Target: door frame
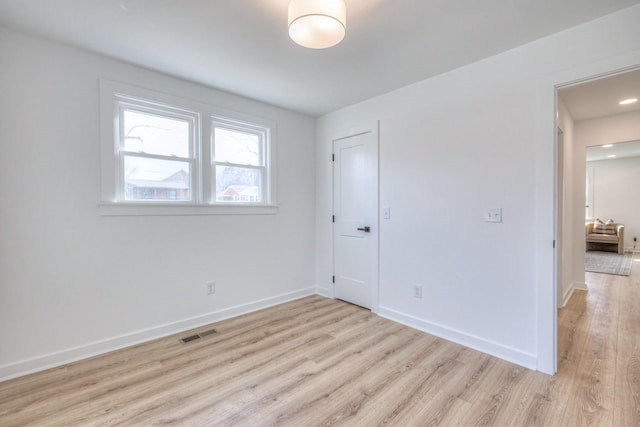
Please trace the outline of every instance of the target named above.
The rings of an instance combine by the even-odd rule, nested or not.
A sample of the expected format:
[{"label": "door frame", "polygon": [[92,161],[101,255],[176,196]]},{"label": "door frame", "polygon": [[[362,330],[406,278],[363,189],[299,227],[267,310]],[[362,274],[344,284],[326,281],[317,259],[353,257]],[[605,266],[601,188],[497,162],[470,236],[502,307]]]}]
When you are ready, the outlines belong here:
[{"label": "door frame", "polygon": [[[640,63],[640,49],[622,54],[556,71],[541,78],[537,83],[540,106],[540,114],[549,118],[540,126],[539,140],[548,142],[541,145],[536,155],[537,167],[537,178],[536,215],[538,219],[537,244],[537,339],[537,370],[552,375],[558,371],[558,326],[557,322],[558,274],[556,257],[560,255],[549,243],[556,229],[557,218],[554,197],[556,183],[564,185],[564,180],[556,165],[555,152],[557,145],[558,112],[557,93],[561,88],[636,69]],[[571,252],[570,242],[565,242],[561,235],[559,244]],[[565,187],[565,193],[574,190]]]},{"label": "door frame", "polygon": [[555,178],[555,195],[554,199],[555,207],[555,226],[554,233],[555,237],[554,272],[555,272],[556,302],[558,309],[562,308],[564,296],[564,288],[563,243],[564,207],[564,188],[565,184],[564,169],[565,160],[564,133],[558,122],[556,137],[555,152],[555,167],[556,171]]},{"label": "door frame", "polygon": [[[334,142],[340,140],[367,133],[371,133],[375,144],[374,151],[374,167],[375,175],[374,180],[376,188],[374,193],[376,198],[375,203],[376,213],[374,217],[374,223],[371,224],[371,238],[374,249],[372,254],[371,277],[371,312],[377,313],[379,306],[379,275],[380,253],[380,166],[379,120],[371,123],[350,127],[338,132],[330,140],[332,156],[331,169],[331,205],[332,215],[335,211],[335,183],[333,171],[334,165],[333,158]],[[332,225],[331,230],[332,271],[335,278],[336,253],[335,248],[335,225]],[[330,297],[336,300],[336,290],[335,283],[332,283],[330,290]]]}]

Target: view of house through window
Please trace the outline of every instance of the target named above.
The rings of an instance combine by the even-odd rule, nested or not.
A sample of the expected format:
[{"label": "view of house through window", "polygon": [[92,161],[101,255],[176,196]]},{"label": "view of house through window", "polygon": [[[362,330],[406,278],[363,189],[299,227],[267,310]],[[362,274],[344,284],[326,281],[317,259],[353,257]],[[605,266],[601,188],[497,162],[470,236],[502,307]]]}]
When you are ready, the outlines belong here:
[{"label": "view of house through window", "polygon": [[191,181],[193,160],[191,134],[192,121],[151,112],[134,110],[125,106],[122,110],[121,143],[121,166],[125,200],[134,201],[192,201]]},{"label": "view of house through window", "polygon": [[277,212],[274,168],[276,151],[273,138],[275,123],[265,119],[242,115],[206,104],[101,79],[101,163],[103,204],[100,209],[108,214],[146,215],[149,211],[158,215],[189,214],[260,214]]},{"label": "view of house through window", "polygon": [[264,157],[264,132],[254,131],[250,129],[235,129],[227,127],[223,124],[214,122],[213,148],[214,156],[216,202],[250,202],[259,203],[263,202],[263,184],[266,171]]}]

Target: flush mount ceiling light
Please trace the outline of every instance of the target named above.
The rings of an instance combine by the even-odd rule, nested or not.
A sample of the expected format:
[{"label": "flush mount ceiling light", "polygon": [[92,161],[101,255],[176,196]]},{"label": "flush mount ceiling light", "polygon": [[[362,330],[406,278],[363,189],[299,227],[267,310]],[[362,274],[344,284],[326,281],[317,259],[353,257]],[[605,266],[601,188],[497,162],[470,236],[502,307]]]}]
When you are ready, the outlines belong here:
[{"label": "flush mount ceiling light", "polygon": [[639,100],[636,98],[629,98],[631,99],[626,99],[622,101],[619,102],[620,105],[626,105],[635,103]]},{"label": "flush mount ceiling light", "polygon": [[331,47],[342,41],[346,33],[346,6],[344,0],[291,0],[288,9],[288,16],[289,34],[292,40],[298,44],[304,47],[316,49],[322,49]]}]

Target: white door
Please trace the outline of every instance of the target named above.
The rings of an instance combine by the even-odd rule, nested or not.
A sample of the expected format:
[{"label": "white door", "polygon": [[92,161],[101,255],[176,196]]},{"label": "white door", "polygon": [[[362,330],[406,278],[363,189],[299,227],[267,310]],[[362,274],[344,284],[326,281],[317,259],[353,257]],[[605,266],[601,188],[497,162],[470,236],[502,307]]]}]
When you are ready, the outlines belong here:
[{"label": "white door", "polygon": [[377,129],[356,134],[333,141],[334,162],[333,167],[334,189],[334,272],[335,278],[334,293],[335,297],[369,309],[377,302],[378,236],[378,192]]}]

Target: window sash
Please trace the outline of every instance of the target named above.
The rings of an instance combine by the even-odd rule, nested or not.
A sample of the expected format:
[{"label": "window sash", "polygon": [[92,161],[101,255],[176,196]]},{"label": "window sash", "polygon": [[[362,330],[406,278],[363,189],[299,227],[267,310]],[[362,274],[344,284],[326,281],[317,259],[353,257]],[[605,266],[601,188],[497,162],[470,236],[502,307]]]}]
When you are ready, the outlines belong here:
[{"label": "window sash", "polygon": [[[119,161],[120,169],[118,189],[118,199],[123,202],[161,203],[180,204],[190,204],[198,201],[199,199],[196,189],[196,176],[197,164],[196,159],[173,156],[156,155],[137,152],[123,151],[119,151]],[[161,160],[166,162],[185,163],[189,165],[188,196],[187,200],[174,199],[170,198],[160,199],[155,198],[149,199],[127,198],[127,180],[125,174],[125,162],[127,158],[133,158],[157,160]],[[160,188],[169,188],[167,187],[157,187]]]},{"label": "window sash", "polygon": [[[128,97],[124,98],[117,97],[118,111],[116,154],[118,158],[118,164],[116,197],[119,202],[128,203],[188,204],[201,201],[197,177],[199,172],[198,163],[196,156],[198,143],[195,137],[199,119],[198,113],[180,109],[167,105],[155,104],[145,100]],[[152,198],[152,199],[127,198],[127,184],[125,162],[126,158],[135,158],[161,160],[167,162],[181,162],[189,164],[188,196],[187,200],[161,199]],[[142,151],[125,150],[126,137],[124,124],[126,111],[136,112],[161,118],[183,121],[187,123],[188,127],[187,144],[188,157],[150,153]]]},{"label": "window sash", "polygon": [[[248,205],[271,205],[270,192],[271,186],[269,168],[270,160],[268,156],[269,138],[269,128],[220,117],[213,117],[211,125],[211,142],[210,146],[212,160],[211,165],[211,196],[212,204],[221,205],[237,204]],[[250,169],[258,171],[260,176],[259,201],[222,201],[218,200],[217,186],[217,167],[225,167],[246,169]],[[251,134],[258,137],[258,165],[245,164],[225,161],[220,161],[216,160],[216,129],[221,129],[228,130],[240,133]]]},{"label": "window sash", "polygon": [[141,105],[137,105],[127,101],[119,101],[118,118],[119,137],[118,150],[126,150],[125,146],[128,136],[125,132],[125,128],[123,125],[125,121],[125,113],[129,111],[156,117],[186,122],[188,126],[187,145],[189,157],[195,157],[195,151],[196,141],[194,129],[195,129],[198,121],[197,113],[193,113],[187,114],[176,112],[175,109],[169,106],[165,106],[164,109],[148,107],[144,106],[145,102],[141,100]]}]

